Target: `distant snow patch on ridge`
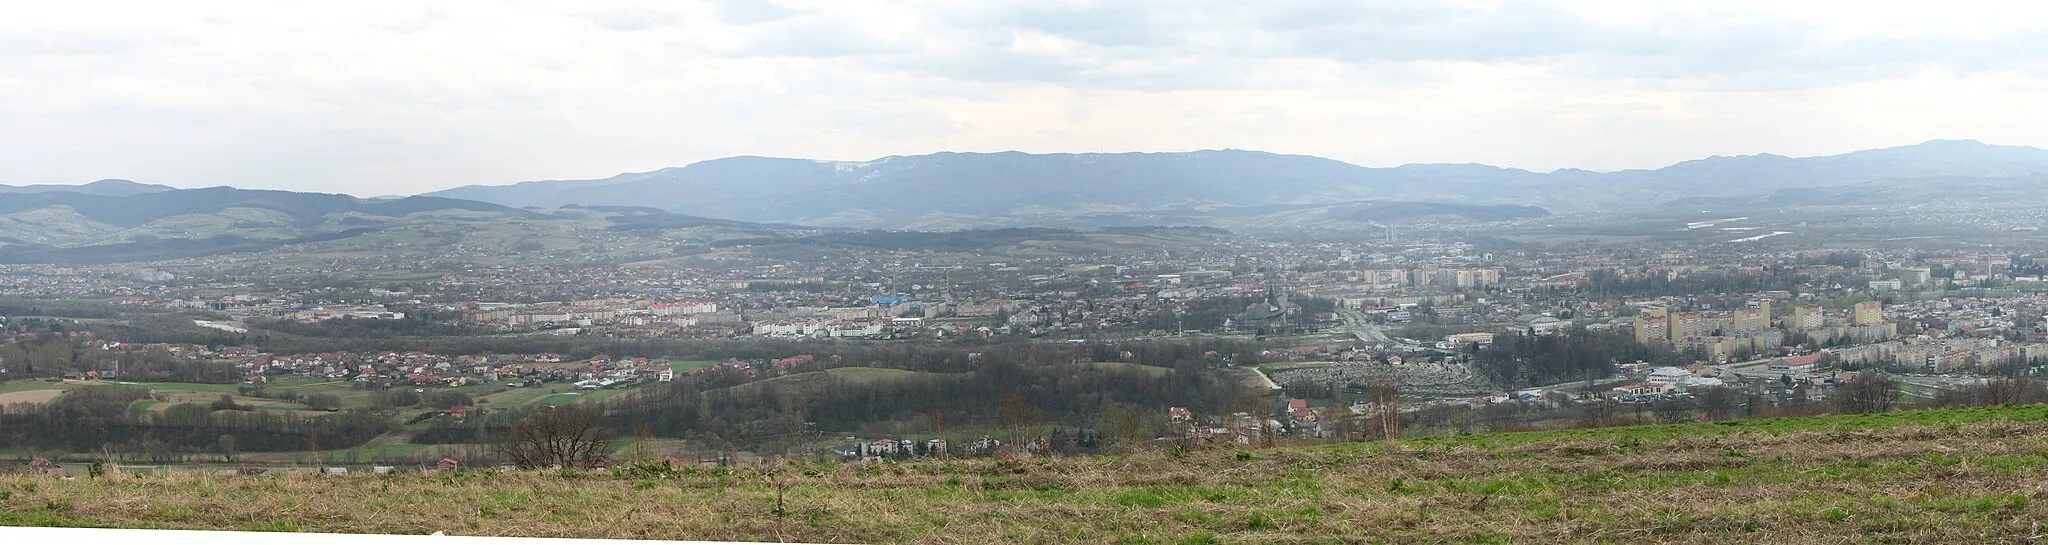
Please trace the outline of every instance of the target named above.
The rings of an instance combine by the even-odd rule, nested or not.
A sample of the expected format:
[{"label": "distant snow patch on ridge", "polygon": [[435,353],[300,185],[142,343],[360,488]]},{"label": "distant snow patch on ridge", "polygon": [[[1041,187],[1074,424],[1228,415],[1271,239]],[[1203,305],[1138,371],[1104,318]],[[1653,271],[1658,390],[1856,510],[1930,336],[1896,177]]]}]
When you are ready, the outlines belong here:
[{"label": "distant snow patch on ridge", "polygon": [[886,158],[877,160],[860,162],[846,161],[816,161],[820,163],[831,164],[834,168],[836,174],[844,174],[866,169],[870,169],[886,161]]}]

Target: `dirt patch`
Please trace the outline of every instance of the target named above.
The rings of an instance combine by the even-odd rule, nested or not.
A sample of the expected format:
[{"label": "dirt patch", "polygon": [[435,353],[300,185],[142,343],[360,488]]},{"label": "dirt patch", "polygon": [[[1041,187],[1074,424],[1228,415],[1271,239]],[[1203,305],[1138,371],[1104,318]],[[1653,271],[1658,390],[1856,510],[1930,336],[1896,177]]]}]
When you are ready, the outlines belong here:
[{"label": "dirt patch", "polygon": [[0,406],[18,403],[28,403],[41,404],[50,402],[64,392],[59,389],[51,389],[49,390],[37,390],[23,391],[0,394]]}]

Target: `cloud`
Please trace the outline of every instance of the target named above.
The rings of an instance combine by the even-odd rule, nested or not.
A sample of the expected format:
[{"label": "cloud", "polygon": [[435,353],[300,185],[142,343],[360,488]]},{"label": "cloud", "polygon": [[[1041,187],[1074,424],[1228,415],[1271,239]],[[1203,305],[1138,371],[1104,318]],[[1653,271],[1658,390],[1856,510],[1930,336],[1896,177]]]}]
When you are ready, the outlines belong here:
[{"label": "cloud", "polygon": [[679,17],[673,13],[642,8],[632,8],[607,11],[589,16],[591,22],[602,29],[625,32],[639,31],[674,25],[680,21]]},{"label": "cloud", "polygon": [[721,21],[730,24],[745,25],[783,20],[795,16],[797,12],[780,6],[769,0],[714,0],[716,18]]},{"label": "cloud", "polygon": [[856,160],[943,150],[1109,151],[1238,148],[1314,154],[1368,164],[1475,161],[1534,169],[1646,167],[1708,155],[1833,153],[1951,136],[2048,147],[2036,128],[2048,120],[2039,96],[2048,85],[2048,32],[2029,22],[2048,17],[2048,8],[1961,0],[1896,12],[1822,1],[1724,0],[1705,4],[1625,0],[1521,1],[1125,0],[826,0],[444,4],[428,10],[401,0],[297,6],[242,0],[172,4],[37,3],[0,18],[0,146],[12,160],[0,163],[0,183],[78,182],[113,177],[189,186],[230,184],[371,194],[412,193],[457,185],[555,178],[591,178],[740,154]]}]

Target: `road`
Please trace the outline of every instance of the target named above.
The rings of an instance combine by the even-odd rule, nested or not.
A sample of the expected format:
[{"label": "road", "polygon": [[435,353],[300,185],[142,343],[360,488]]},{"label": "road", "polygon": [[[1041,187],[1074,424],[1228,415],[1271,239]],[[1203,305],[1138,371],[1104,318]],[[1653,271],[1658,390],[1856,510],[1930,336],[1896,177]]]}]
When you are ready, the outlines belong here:
[{"label": "road", "polygon": [[1356,310],[1340,308],[1338,312],[1344,323],[1343,329],[1348,333],[1363,342],[1387,345],[1399,344],[1384,334],[1380,326],[1370,323],[1362,313]]}]

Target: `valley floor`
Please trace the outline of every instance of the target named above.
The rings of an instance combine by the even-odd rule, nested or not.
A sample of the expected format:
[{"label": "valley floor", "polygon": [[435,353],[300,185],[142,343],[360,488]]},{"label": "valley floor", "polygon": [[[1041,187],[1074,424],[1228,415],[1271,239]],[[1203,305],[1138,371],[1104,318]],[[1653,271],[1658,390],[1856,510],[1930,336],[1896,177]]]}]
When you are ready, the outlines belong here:
[{"label": "valley floor", "polygon": [[574,474],[552,472],[328,477],[171,475],[64,479],[0,476],[0,526],[60,526],[611,538],[906,543],[1281,543],[1826,542],[1986,543],[2040,539],[2048,501],[2048,406],[2022,406],[1547,432],[1469,435],[1401,442],[1140,454],[1121,457],[988,459],[857,465],[807,465]]}]

